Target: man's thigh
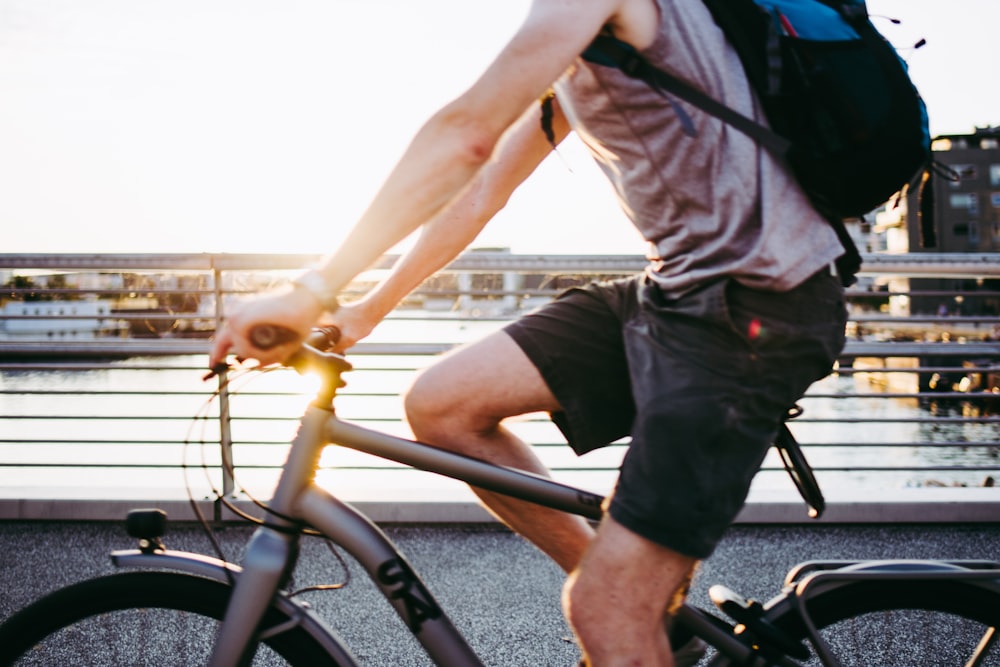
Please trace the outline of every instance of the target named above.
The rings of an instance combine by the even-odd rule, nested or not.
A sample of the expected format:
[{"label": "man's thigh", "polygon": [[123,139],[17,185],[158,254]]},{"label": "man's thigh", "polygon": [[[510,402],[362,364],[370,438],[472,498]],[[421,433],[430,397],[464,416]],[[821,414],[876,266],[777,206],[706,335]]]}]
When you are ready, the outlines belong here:
[{"label": "man's thigh", "polygon": [[441,418],[480,419],[487,423],[531,412],[552,412],[560,410],[560,406],[536,367],[512,338],[501,331],[450,352],[421,373],[410,390],[407,399],[408,409],[420,409],[435,413]]},{"label": "man's thigh", "polygon": [[564,292],[557,299],[507,326],[504,330],[515,340],[539,371],[561,407],[560,411],[551,413],[551,417],[576,453],[582,454],[628,436],[635,415],[635,411],[621,327],[637,306],[635,287],[640,277],[630,279],[596,282]]}]

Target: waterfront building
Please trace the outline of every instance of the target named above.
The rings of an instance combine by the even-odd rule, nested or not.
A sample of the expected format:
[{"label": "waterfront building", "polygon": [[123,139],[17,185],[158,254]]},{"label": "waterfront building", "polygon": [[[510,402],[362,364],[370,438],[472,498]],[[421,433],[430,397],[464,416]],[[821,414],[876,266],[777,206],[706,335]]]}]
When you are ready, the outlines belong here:
[{"label": "waterfront building", "polygon": [[[1000,253],[1000,127],[985,127],[964,135],[943,135],[935,138],[932,145],[934,160],[938,165],[925,186],[911,188],[906,197],[881,208],[875,212],[871,232],[858,247],[869,252],[905,253]],[[893,313],[900,316],[933,314],[946,318],[1000,315],[1000,281],[980,278],[912,278],[904,280],[906,284],[880,286],[890,292],[909,292],[907,297],[892,305]]]},{"label": "waterfront building", "polygon": [[[952,179],[935,174],[921,200],[917,193],[911,193],[908,199],[906,222],[910,252],[959,253],[1000,253],[1000,127],[985,127],[966,135],[944,135],[934,139],[934,160],[954,173]],[[914,312],[939,314],[946,317],[1000,315],[1000,280],[922,278],[911,281],[911,307]],[[947,299],[932,295],[920,296],[920,292],[947,292],[954,293]]]},{"label": "waterfront building", "polygon": [[917,199],[919,193],[911,193],[908,200],[907,226],[911,252],[1000,252],[1000,127],[978,128],[969,135],[945,135],[935,138],[933,145],[935,161],[953,172],[954,176],[950,179],[939,174],[933,177],[929,202],[925,191],[922,202]]},{"label": "waterfront building", "polygon": [[78,300],[20,301],[9,301],[0,308],[0,336],[58,339],[86,339],[118,334],[123,324],[113,316],[109,303],[92,297]]}]

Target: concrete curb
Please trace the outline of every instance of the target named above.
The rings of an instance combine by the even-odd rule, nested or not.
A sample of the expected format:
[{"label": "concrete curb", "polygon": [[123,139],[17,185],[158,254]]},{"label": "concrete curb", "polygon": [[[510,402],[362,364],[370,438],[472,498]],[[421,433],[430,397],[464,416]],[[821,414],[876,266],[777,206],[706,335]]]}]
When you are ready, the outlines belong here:
[{"label": "concrete curb", "polygon": [[[1000,523],[1000,488],[915,488],[870,492],[854,492],[827,495],[827,508],[820,519],[810,519],[804,502],[792,491],[784,492],[753,493],[736,520],[736,524],[881,524],[937,522],[946,523]],[[378,523],[450,524],[489,523],[495,521],[475,500],[471,493],[463,488],[429,491],[396,488],[391,490],[340,490],[339,496]],[[174,494],[119,493],[114,497],[76,497],[39,494],[30,498],[0,498],[0,520],[118,521],[128,510],[141,507],[160,507],[176,520],[192,520],[196,518],[188,499]],[[233,503],[242,511],[257,515],[261,511],[247,499],[237,499]],[[197,504],[206,517],[215,517],[213,502],[202,500]],[[222,510],[221,519],[234,518],[227,510]]]}]

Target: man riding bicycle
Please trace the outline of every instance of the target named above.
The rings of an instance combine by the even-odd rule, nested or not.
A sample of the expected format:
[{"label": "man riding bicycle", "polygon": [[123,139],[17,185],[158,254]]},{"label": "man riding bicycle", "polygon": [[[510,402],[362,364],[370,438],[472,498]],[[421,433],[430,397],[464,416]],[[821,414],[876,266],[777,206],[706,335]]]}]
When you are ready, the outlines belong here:
[{"label": "man riding bicycle", "polygon": [[[584,520],[484,491],[476,491],[490,510],[570,572],[563,605],[589,665],[674,665],[663,622],[698,560],[707,557],[735,516],[786,412],[812,382],[826,374],[843,345],[845,317],[842,286],[829,267],[843,251],[832,229],[812,206],[786,167],[745,135],[691,105],[666,101],[648,85],[619,71],[582,61],[578,56],[601,31],[637,47],[647,59],[750,118],[764,119],[738,59],[701,0],[534,0],[524,24],[471,88],[425,123],[342,246],[288,289],[256,299],[237,310],[216,337],[211,362],[221,362],[229,352],[267,364],[280,361],[295,349],[291,343],[267,351],[254,348],[247,336],[256,323],[280,323],[304,336],[323,315],[342,330],[341,351],[363,338],[406,294],[460,253],[561,139],[576,130],[612,183],[630,219],[648,242],[649,267],[641,276],[576,289],[483,340],[452,352],[420,375],[406,397],[406,415],[418,440],[538,474],[547,472],[528,446],[503,427],[504,418],[547,410],[579,454],[629,435],[632,440],[605,518],[596,532]],[[357,302],[338,305],[336,293],[417,228],[421,235],[384,281]],[[554,90],[551,144],[540,126],[540,98]],[[675,110],[680,104],[697,133],[687,134]]]}]

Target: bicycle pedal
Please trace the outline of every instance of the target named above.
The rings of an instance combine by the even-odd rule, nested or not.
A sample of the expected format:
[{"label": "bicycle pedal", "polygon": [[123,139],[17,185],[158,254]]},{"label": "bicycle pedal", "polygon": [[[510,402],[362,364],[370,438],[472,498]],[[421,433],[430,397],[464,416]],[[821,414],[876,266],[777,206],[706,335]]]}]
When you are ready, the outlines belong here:
[{"label": "bicycle pedal", "polygon": [[166,533],[167,515],[165,511],[158,509],[139,509],[129,511],[125,519],[126,531],[128,535],[139,539],[140,550],[146,553],[166,548],[160,538]]},{"label": "bicycle pedal", "polygon": [[[801,660],[808,659],[810,654],[808,649],[799,641],[791,637],[774,625],[763,618],[764,607],[759,602],[745,598],[722,585],[713,585],[709,591],[709,596],[713,603],[722,611],[742,625],[743,632],[749,632],[763,650],[769,647],[777,649],[790,656]],[[738,626],[737,633],[742,631]]]},{"label": "bicycle pedal", "polygon": [[759,602],[745,598],[723,585],[713,585],[709,590],[709,596],[712,601],[720,610],[741,623],[757,618],[761,615],[763,609]]}]

